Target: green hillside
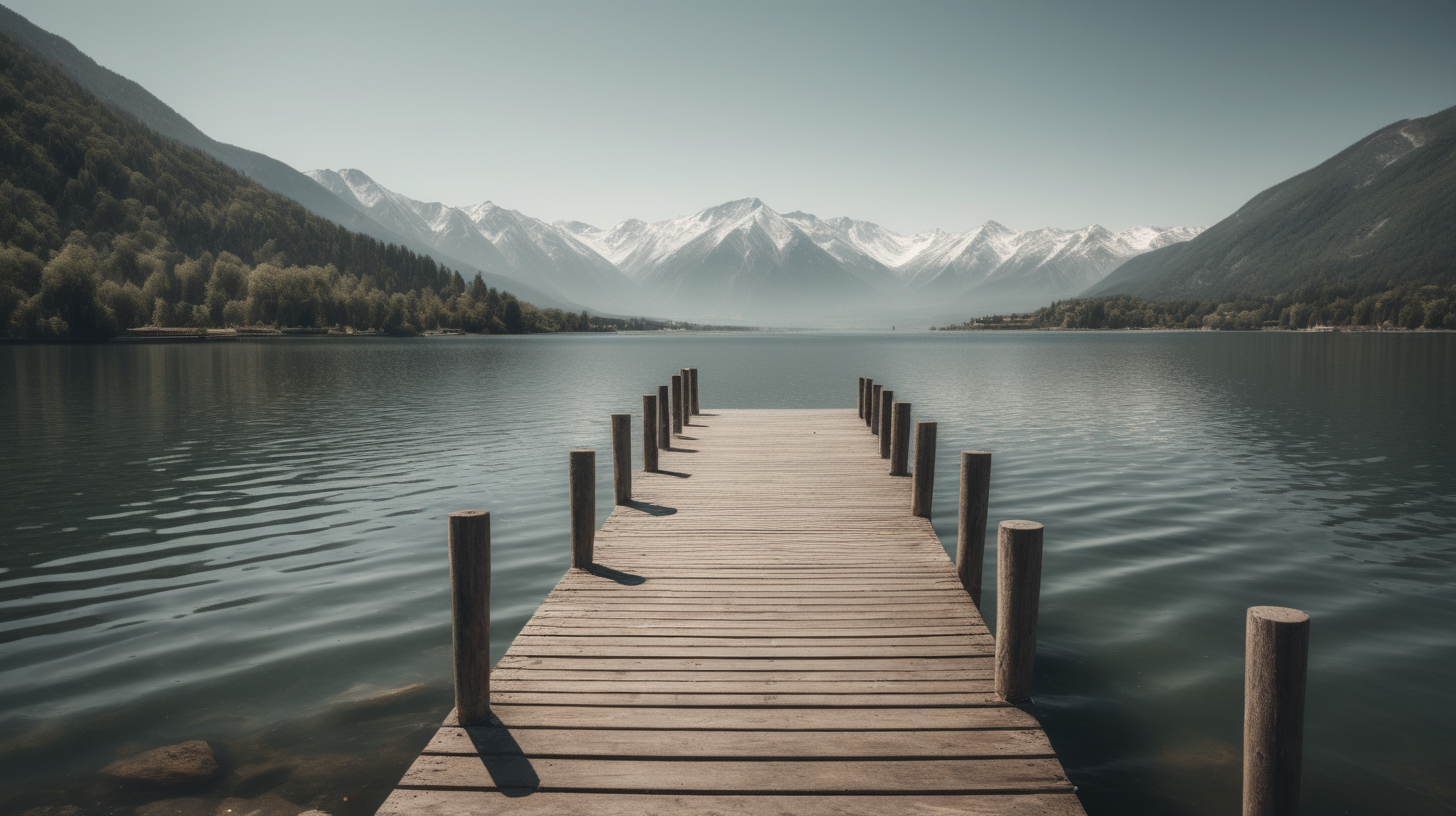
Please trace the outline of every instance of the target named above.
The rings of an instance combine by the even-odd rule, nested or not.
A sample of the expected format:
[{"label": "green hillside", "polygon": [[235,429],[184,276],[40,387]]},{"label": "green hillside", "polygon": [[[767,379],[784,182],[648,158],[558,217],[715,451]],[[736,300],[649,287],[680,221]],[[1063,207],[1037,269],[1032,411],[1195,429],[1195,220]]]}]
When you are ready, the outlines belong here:
[{"label": "green hillside", "polygon": [[116,112],[29,50],[0,34],[0,333],[37,338],[102,337],[139,325],[221,326],[239,324],[336,325],[408,331],[446,326],[478,331],[544,331],[586,328],[585,316],[538,309],[478,282],[472,285],[431,259],[334,225],[200,152],[173,141]]},{"label": "green hillside", "polygon": [[1270,297],[1312,286],[1359,298],[1406,284],[1456,284],[1456,107],[1428,117],[1397,122],[1372,134],[1318,166],[1262,192],[1230,216],[1192,240],[1132,258],[1083,296],[1126,294],[1159,300]]}]

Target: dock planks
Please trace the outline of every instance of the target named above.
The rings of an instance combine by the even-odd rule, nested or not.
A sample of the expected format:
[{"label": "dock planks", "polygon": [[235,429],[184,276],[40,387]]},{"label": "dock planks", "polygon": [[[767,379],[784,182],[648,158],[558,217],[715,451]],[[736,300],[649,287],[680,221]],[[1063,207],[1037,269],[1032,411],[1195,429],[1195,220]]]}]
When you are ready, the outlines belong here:
[{"label": "dock planks", "polygon": [[491,674],[492,724],[460,729],[451,715],[378,812],[390,816],[489,814],[592,814],[596,816],[995,814],[1080,814],[1084,813],[1048,740],[1032,716],[999,700],[992,685],[994,643],[927,520],[910,515],[911,479],[890,476],[875,438],[852,410],[718,410],[698,415],[660,456],[660,473],[633,474],[634,505],[616,508],[597,533],[593,571],[571,570],[550,594]]}]

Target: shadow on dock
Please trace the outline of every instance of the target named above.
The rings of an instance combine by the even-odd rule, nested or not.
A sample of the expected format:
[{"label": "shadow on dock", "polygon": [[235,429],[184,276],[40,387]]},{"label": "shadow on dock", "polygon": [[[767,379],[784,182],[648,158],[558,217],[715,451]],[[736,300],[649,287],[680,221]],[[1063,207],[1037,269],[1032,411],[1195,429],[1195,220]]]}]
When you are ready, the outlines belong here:
[{"label": "shadow on dock", "polygon": [[[664,516],[676,514],[678,512],[676,508],[672,507],[633,500],[630,500],[623,505],[653,516]],[[681,474],[683,477],[687,474]]]},{"label": "shadow on dock", "polygon": [[646,582],[646,577],[620,571],[603,565],[594,563],[584,569],[591,574],[611,580],[619,584],[630,586],[637,586]]},{"label": "shadow on dock", "polygon": [[505,797],[524,797],[536,792],[541,783],[539,776],[522,749],[506,727],[495,724],[469,727],[465,729],[493,783]]}]

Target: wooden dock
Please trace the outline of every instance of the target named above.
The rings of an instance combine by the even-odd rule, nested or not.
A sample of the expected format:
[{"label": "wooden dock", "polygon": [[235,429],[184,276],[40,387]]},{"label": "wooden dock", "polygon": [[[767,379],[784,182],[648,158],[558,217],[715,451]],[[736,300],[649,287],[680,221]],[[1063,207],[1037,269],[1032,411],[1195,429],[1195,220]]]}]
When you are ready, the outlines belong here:
[{"label": "wooden dock", "polygon": [[472,728],[459,728],[453,712],[378,812],[392,816],[487,814],[659,816],[683,814],[839,816],[913,814],[1083,814],[1081,806],[1046,736],[1029,712],[1005,702],[994,691],[994,642],[928,520],[911,514],[911,479],[890,476],[877,438],[853,410],[718,410],[696,415],[660,456],[658,473],[632,473],[632,505],[617,507],[595,536],[594,568],[567,572],[490,675],[490,721]]}]

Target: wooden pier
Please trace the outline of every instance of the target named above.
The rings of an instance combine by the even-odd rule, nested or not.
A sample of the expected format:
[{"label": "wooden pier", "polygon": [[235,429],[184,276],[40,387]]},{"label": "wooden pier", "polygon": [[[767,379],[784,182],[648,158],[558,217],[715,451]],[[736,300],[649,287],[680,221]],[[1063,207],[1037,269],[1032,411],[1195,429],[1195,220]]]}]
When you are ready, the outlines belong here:
[{"label": "wooden pier", "polygon": [[[888,417],[857,417],[854,410],[709,410],[695,415],[696,370],[685,384],[673,377],[682,429],[658,455],[656,472],[631,472],[630,504],[619,505],[586,545],[588,567],[570,569],[488,676],[489,716],[471,729],[460,727],[454,711],[378,812],[392,816],[491,814],[650,816],[673,814],[864,816],[904,814],[1080,814],[1084,812],[1045,734],[1014,693],[997,693],[996,646],[969,593],[927,519],[912,513],[912,501],[928,515],[929,484],[917,500],[909,477],[891,475],[877,432],[892,430]],[[457,684],[477,682],[457,657]],[[465,636],[457,604],[457,650]],[[1041,528],[1034,524],[1038,577]]]}]

